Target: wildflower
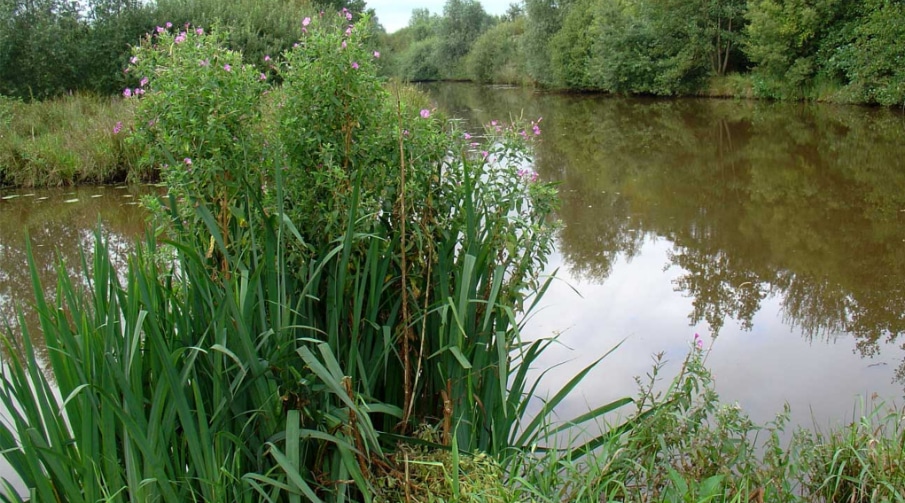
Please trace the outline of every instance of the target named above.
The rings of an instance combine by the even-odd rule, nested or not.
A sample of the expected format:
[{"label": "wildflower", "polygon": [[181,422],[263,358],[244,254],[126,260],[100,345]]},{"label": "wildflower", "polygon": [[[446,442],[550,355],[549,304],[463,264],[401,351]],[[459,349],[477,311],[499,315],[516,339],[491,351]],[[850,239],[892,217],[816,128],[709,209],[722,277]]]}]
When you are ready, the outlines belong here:
[{"label": "wildflower", "polygon": [[148,127],[153,127],[156,123],[156,121],[152,119],[153,120],[149,120],[147,124]]},{"label": "wildflower", "polygon": [[130,59],[130,63],[132,64],[136,64],[138,63],[138,59],[137,56],[132,56]]},{"label": "wildflower", "polygon": [[379,51],[375,51],[374,50],[373,55],[375,59],[379,59],[380,57],[380,53]]},{"label": "wildflower", "polygon": [[302,26],[305,27],[306,27],[310,24],[311,20],[310,17],[305,17],[302,22]]},{"label": "wildflower", "polygon": [[481,154],[484,159],[486,159],[488,157],[489,153],[488,151],[482,151]]},{"label": "wildflower", "polygon": [[134,97],[135,96],[139,96],[144,94],[145,93],[144,89],[140,88],[135,88],[133,92]]},{"label": "wildflower", "polygon": [[228,64],[224,64],[223,68],[225,71],[230,72],[231,70],[231,66]]},{"label": "wildflower", "polygon": [[536,124],[535,124],[532,129],[535,136],[537,136],[541,134],[541,131],[538,125]]},{"label": "wildflower", "polygon": [[191,166],[193,163],[191,158],[186,157],[184,160],[184,162],[187,166]]},{"label": "wildflower", "polygon": [[200,66],[205,67],[209,66],[209,61],[206,59],[204,59],[199,62],[199,64]]},{"label": "wildflower", "polygon": [[267,77],[266,76],[264,73],[260,73],[259,78],[260,81],[265,81]]},{"label": "wildflower", "polygon": [[404,130],[403,131],[403,136],[409,136],[410,134],[410,132],[406,129]]},{"label": "wildflower", "polygon": [[185,32],[181,32],[175,39],[174,41],[176,44],[180,44],[186,40],[186,34]]},{"label": "wildflower", "polygon": [[358,63],[353,61],[351,65],[353,69],[359,69],[359,65]]},{"label": "wildflower", "polygon": [[464,139],[469,140],[473,137],[468,133],[466,133],[468,132],[464,133]]},{"label": "wildflower", "polygon": [[430,110],[426,109],[422,109],[420,112],[420,116],[425,119],[429,118],[430,116]]},{"label": "wildflower", "polygon": [[492,120],[491,122],[491,126],[497,127],[496,126],[498,125],[498,121],[496,120]]},{"label": "wildflower", "polygon": [[129,98],[132,97],[132,92],[130,88],[125,88],[127,89],[124,89],[123,93],[122,93],[125,98]]},{"label": "wildflower", "polygon": [[159,34],[164,32],[165,30],[166,29],[160,26],[157,26],[156,28],[156,32]]},{"label": "wildflower", "polygon": [[268,55],[265,55],[264,60],[265,62],[269,62],[273,59]]},{"label": "wildflower", "polygon": [[695,332],[694,337],[694,347],[698,350],[702,350],[703,348],[703,340],[699,334]]},{"label": "wildflower", "polygon": [[477,142],[471,142],[469,145],[473,148],[479,146],[479,143]]},{"label": "wildflower", "polygon": [[352,29],[351,26],[345,30],[345,35],[347,36],[351,36]]},{"label": "wildflower", "polygon": [[345,40],[343,40],[341,44],[342,49],[345,49],[347,46],[347,44]]},{"label": "wildflower", "polygon": [[196,34],[200,36],[204,34],[204,32],[203,28],[197,28],[195,31]]},{"label": "wildflower", "polygon": [[173,24],[170,22],[166,22],[165,25],[167,29],[168,29],[172,28]]},{"label": "wildflower", "polygon": [[119,121],[114,125],[113,129],[113,133],[114,135],[119,133],[122,129],[123,125],[121,121]]},{"label": "wildflower", "polygon": [[345,14],[346,19],[350,21],[352,20],[352,16],[353,17],[351,12],[347,10]]},{"label": "wildflower", "polygon": [[143,77],[140,81],[139,83],[140,87],[144,87],[145,86],[149,83],[149,79],[147,77]]}]

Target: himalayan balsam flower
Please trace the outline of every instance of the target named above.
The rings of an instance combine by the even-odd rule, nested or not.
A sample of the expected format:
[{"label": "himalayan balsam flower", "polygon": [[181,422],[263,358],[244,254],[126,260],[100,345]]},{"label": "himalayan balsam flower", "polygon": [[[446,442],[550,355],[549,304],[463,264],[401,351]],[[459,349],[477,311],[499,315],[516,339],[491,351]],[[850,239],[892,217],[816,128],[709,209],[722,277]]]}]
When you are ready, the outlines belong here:
[{"label": "himalayan balsam flower", "polygon": [[149,83],[149,79],[147,77],[143,77],[140,81],[139,83],[140,87],[144,87],[145,86]]},{"label": "himalayan balsam flower", "polygon": [[426,109],[422,109],[420,112],[420,116],[425,119],[429,118],[430,116],[430,110]]},{"label": "himalayan balsam flower", "polygon": [[123,126],[122,122],[119,121],[114,125],[113,130],[113,134],[117,134],[121,131]]},{"label": "himalayan balsam flower", "polygon": [[378,51],[374,51],[373,55],[375,59],[379,59],[380,57],[380,52]]},{"label": "himalayan balsam flower", "polygon": [[231,70],[231,66],[229,64],[225,64],[223,67],[224,70],[228,72],[232,71]]},{"label": "himalayan balsam flower", "polygon": [[359,69],[359,65],[358,63],[353,61],[351,65],[353,69]]},{"label": "himalayan balsam flower", "polygon": [[302,22],[302,26],[305,27],[306,27],[310,24],[311,20],[310,17],[305,17]]},{"label": "himalayan balsam flower", "polygon": [[123,93],[122,93],[125,98],[130,98],[132,95],[132,90],[129,88],[125,88],[127,89],[124,89]]}]

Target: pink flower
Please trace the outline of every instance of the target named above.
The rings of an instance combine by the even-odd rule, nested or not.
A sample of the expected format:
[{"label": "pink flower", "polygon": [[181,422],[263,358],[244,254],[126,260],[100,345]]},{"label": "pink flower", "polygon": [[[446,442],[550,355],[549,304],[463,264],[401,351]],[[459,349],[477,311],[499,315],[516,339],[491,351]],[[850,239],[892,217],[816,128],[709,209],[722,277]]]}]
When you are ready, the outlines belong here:
[{"label": "pink flower", "polygon": [[149,80],[147,77],[143,77],[140,81],[139,85],[142,87],[146,86],[149,82]]},{"label": "pink flower", "polygon": [[158,26],[156,27],[156,31],[159,35],[159,33],[163,33],[165,30],[166,29],[160,26]]},{"label": "pink flower", "polygon": [[224,64],[223,68],[225,71],[230,72],[231,70],[231,66],[228,64]]},{"label": "pink flower", "polygon": [[205,67],[209,66],[209,61],[206,59],[202,60],[199,63],[200,66]]},{"label": "pink flower", "polygon": [[403,130],[403,136],[409,136],[410,134],[410,132],[406,129],[407,130]]},{"label": "pink flower", "polygon": [[345,30],[345,34],[346,36],[350,36],[353,28],[351,25]]},{"label": "pink flower", "polygon": [[204,34],[204,32],[203,28],[197,28],[195,31],[196,34],[200,36]]},{"label": "pink flower", "polygon": [[380,57],[380,53],[379,51],[375,51],[374,50],[373,55],[375,59],[379,59]]},{"label": "pink flower", "polygon": [[175,38],[174,43],[179,44],[186,40],[186,32],[182,32]]},{"label": "pink flower", "polygon": [[191,166],[192,164],[192,159],[187,157],[184,159],[184,163],[188,166]]},{"label": "pink flower", "polygon": [[125,98],[129,98],[132,97],[132,92],[130,88],[125,88],[127,89],[124,89],[123,93],[122,93]]},{"label": "pink flower", "polygon": [[265,81],[267,77],[266,76],[264,73],[260,73],[259,78],[260,81]]},{"label": "pink flower", "polygon": [[358,63],[353,61],[351,65],[353,69],[359,69],[359,65]]},{"label": "pink flower", "polygon": [[430,116],[430,110],[426,109],[422,109],[420,112],[420,116],[425,119],[429,118]]},{"label": "pink flower", "polygon": [[468,132],[464,133],[464,139],[469,140],[473,137],[468,133],[466,133]]},{"label": "pink flower", "polygon": [[481,154],[484,159],[486,159],[488,157],[489,153],[488,151],[482,151]]},{"label": "pink flower", "polygon": [[264,60],[266,62],[270,62],[272,60],[270,56],[269,55],[265,55]]},{"label": "pink flower", "polygon": [[344,50],[347,46],[347,44],[345,40],[343,40],[341,44],[341,46]]},{"label": "pink flower", "polygon": [[113,130],[113,134],[117,134],[121,131],[123,126],[122,122],[119,121],[114,125]]},{"label": "pink flower", "polygon": [[166,22],[165,25],[167,29],[172,28],[173,24],[170,22]]},{"label": "pink flower", "polygon": [[347,10],[345,14],[346,19],[350,21],[352,20],[352,16],[353,17],[351,12]]},{"label": "pink flower", "polygon": [[132,56],[130,59],[130,63],[132,64],[136,64],[138,63],[138,59],[137,56]]},{"label": "pink flower", "polygon": [[140,88],[135,88],[133,92],[133,95],[138,96],[142,95],[145,93],[144,89]]},{"label": "pink flower", "polygon": [[695,332],[694,337],[694,347],[698,350],[702,350],[703,348],[703,340],[699,334]]},{"label": "pink flower", "polygon": [[311,20],[310,17],[305,17],[302,22],[302,26],[305,27],[306,27],[310,24]]}]

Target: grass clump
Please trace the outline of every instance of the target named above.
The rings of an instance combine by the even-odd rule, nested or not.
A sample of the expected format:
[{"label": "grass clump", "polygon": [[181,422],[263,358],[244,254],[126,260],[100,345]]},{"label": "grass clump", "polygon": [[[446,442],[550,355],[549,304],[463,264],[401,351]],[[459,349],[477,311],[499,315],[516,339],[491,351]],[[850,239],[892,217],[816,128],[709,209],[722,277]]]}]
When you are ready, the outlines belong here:
[{"label": "grass clump", "polygon": [[0,122],[4,125],[0,134],[0,184],[23,187],[41,187],[83,184],[110,183],[125,180],[137,165],[140,152],[125,142],[126,134],[123,124],[131,114],[131,105],[116,98],[107,98],[83,94],[65,96],[52,100],[26,104],[10,98],[0,98]]}]

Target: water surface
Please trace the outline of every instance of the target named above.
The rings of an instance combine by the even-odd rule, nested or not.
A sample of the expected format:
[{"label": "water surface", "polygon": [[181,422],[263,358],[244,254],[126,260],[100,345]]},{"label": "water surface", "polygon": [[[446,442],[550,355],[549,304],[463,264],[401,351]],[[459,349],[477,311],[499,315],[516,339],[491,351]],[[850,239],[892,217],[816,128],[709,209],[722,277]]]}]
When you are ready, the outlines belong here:
[{"label": "water surface", "polygon": [[650,371],[651,355],[662,352],[669,362],[663,375],[674,376],[696,332],[705,338],[718,393],[726,403],[738,402],[757,421],[768,421],[787,401],[793,408],[793,423],[805,426],[850,422],[860,400],[900,400],[905,382],[905,221],[905,121],[901,113],[858,107],[696,99],[664,100],[536,93],[521,89],[446,84],[426,87],[439,107],[465,119],[473,131],[493,119],[544,117],[535,167],[544,180],[558,182],[563,201],[559,216],[564,224],[548,272],[557,271],[557,280],[528,327],[528,337],[558,336],[562,344],[544,356],[543,367],[566,362],[547,375],[553,391],[575,372],[623,340],[624,344],[595,371],[559,415],[567,417],[586,411],[588,407],[636,392],[634,378]]}]

